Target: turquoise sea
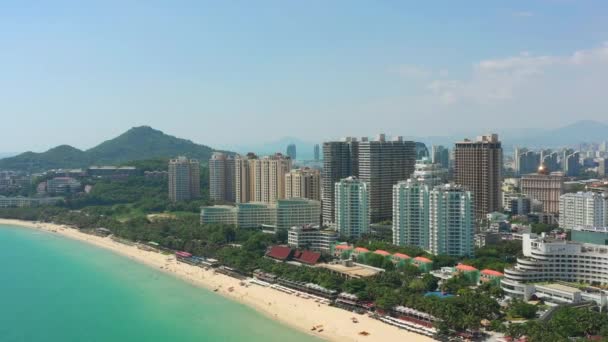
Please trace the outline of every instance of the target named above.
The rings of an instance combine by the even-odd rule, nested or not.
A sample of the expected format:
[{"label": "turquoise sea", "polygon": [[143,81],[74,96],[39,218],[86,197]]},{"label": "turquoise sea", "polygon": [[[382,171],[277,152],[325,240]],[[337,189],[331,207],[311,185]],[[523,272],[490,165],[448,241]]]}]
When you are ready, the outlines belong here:
[{"label": "turquoise sea", "polygon": [[42,341],[47,342],[73,342],[101,341],[105,342],[148,341],[282,341],[299,342],[319,340],[275,322],[247,307],[224,298],[210,291],[196,287],[165,274],[108,251],[50,233],[0,225],[0,342]]}]

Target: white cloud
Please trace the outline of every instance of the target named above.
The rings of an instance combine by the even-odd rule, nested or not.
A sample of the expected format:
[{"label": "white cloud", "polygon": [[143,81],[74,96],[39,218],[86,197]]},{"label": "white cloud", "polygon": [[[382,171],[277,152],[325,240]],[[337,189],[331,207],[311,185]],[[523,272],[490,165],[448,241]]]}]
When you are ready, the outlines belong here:
[{"label": "white cloud", "polygon": [[[519,94],[525,94],[529,85],[547,77],[556,77],[563,73],[574,71],[580,73],[587,72],[593,78],[593,71],[599,69],[604,70],[608,65],[608,42],[598,47],[576,51],[569,55],[560,56],[554,55],[534,56],[527,52],[514,56],[504,58],[483,60],[473,65],[470,77],[463,79],[437,79],[430,82],[427,87],[443,104],[451,104],[461,101],[468,101],[482,103],[511,100]],[[551,87],[551,84],[545,84],[546,87]],[[577,84],[578,88],[585,84]],[[606,80],[606,87],[608,87],[608,80]]]}]

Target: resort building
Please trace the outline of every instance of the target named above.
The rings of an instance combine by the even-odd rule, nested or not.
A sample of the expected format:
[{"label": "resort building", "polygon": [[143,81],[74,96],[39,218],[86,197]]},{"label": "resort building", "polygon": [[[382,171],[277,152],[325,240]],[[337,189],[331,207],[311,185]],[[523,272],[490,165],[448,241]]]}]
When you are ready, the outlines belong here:
[{"label": "resort building", "polygon": [[233,157],[221,152],[214,152],[209,162],[209,193],[212,200],[219,202],[225,202],[234,203],[236,200],[235,167],[235,160]]},{"label": "resort building", "polygon": [[79,191],[82,186],[81,182],[74,178],[70,177],[55,177],[46,181],[46,192],[50,194],[59,194],[74,193]]},{"label": "resort building", "polygon": [[210,206],[201,208],[200,223],[203,224],[215,224],[232,225],[237,226],[238,207],[233,206],[229,205],[218,205],[214,206]]},{"label": "resort building", "polygon": [[429,202],[429,252],[437,255],[464,256],[472,256],[474,253],[474,243],[475,225],[473,196],[471,192],[467,191],[460,185],[449,184],[435,187],[430,193]]},{"label": "resort building", "polygon": [[336,244],[338,237],[337,232],[330,230],[322,230],[319,226],[307,225],[302,225],[300,226],[295,226],[289,229],[288,236],[288,245],[294,248],[310,250],[328,254],[331,253],[332,246]]},{"label": "resort building", "polygon": [[550,173],[550,169],[543,164],[538,168],[538,173],[523,175],[521,179],[521,193],[527,196],[532,200],[536,200],[542,202],[543,208],[542,212],[558,214],[559,210],[560,197],[564,192],[564,175],[560,172],[554,172]]},{"label": "resort building", "polygon": [[461,142],[456,143],[454,153],[455,157],[454,164],[454,182],[467,188],[472,194],[476,219],[483,219],[487,213],[501,210],[502,206],[501,185],[502,179],[503,157],[501,144],[496,133],[477,137],[476,141],[471,141],[467,139]]},{"label": "resort building", "polygon": [[576,193],[569,193],[565,194],[560,197],[559,224],[561,228],[567,229],[571,229],[579,227],[588,228],[608,226],[608,197],[606,193],[588,192],[580,192]]},{"label": "resort building", "polygon": [[262,203],[258,202],[240,203],[235,206],[220,205],[205,207],[201,208],[201,224],[235,224],[237,228],[261,228],[277,230],[280,229],[287,230],[293,226],[310,225],[320,225],[320,202],[311,200],[294,198],[280,200],[275,203]]},{"label": "resort building", "polygon": [[285,175],[285,198],[305,198],[318,201],[321,201],[321,179],[320,172],[317,170],[309,168],[302,168],[300,169],[292,170]]},{"label": "resort building", "polygon": [[420,269],[421,272],[429,272],[431,271],[433,266],[433,262],[432,260],[425,257],[419,256],[412,259],[412,265]]},{"label": "resort building", "polygon": [[120,178],[126,178],[137,175],[137,168],[132,166],[91,166],[86,170],[86,174],[90,177],[101,178],[111,178],[115,179]]},{"label": "resort building", "polygon": [[321,215],[321,204],[319,201],[302,198],[293,198],[289,199],[281,199],[276,202],[276,230],[287,230],[294,226],[309,225],[320,225]]},{"label": "resort building", "polygon": [[430,191],[428,185],[414,178],[404,181],[402,181],[393,186],[393,219],[392,223],[393,229],[393,245],[404,246],[408,245],[417,246],[426,250],[429,248],[429,201]]},{"label": "resort building", "polygon": [[347,238],[355,239],[360,237],[368,232],[370,224],[368,199],[369,200],[368,184],[354,177],[349,177],[340,181],[335,184],[335,226],[340,235]]},{"label": "resort building", "polygon": [[185,156],[181,156],[175,159],[170,159],[168,167],[168,177],[169,199],[174,202],[178,201],[195,199],[200,197],[200,164],[198,160],[194,159],[187,159]]},{"label": "resort building", "polygon": [[333,273],[341,276],[346,279],[357,279],[371,277],[375,276],[385,271],[384,269],[371,266],[354,262],[351,260],[346,260],[336,263],[326,263],[317,265],[317,267],[323,268],[328,270]]},{"label": "resort building", "polygon": [[524,257],[517,259],[517,264],[513,267],[505,270],[505,276],[500,285],[509,297],[528,299],[534,291],[533,283],[562,281],[574,283],[584,283],[598,285],[608,285],[608,246],[604,245],[590,244],[571,241],[559,240],[554,238],[532,234],[524,234],[522,243]]},{"label": "resort building", "polygon": [[371,222],[378,222],[392,219],[392,190],[394,185],[401,181],[406,180],[411,177],[414,171],[416,156],[416,144],[412,141],[406,141],[401,137],[397,137],[390,141],[386,139],[384,134],[380,134],[376,140],[369,140],[365,138],[359,143],[358,168],[360,180],[367,184],[369,196],[369,217]]},{"label": "resort building", "polygon": [[504,278],[504,274],[501,272],[489,269],[485,269],[480,272],[480,283],[491,283],[495,285],[500,285],[501,280]]},{"label": "resort building", "polygon": [[63,197],[23,197],[19,196],[15,197],[8,197],[0,195],[0,208],[8,208],[29,207],[33,207],[45,205],[53,205],[63,201]]}]

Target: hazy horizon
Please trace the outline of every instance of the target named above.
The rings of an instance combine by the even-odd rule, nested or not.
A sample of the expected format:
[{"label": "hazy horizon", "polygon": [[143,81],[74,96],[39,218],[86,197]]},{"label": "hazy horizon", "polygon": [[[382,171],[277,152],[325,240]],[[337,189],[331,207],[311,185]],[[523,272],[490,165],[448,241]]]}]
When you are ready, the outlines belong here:
[{"label": "hazy horizon", "polygon": [[608,4],[603,1],[513,1],[505,4],[477,1],[461,4],[433,1],[418,3],[389,2],[315,1],[301,3],[274,1],[224,3],[196,1],[138,3],[112,0],[73,5],[70,1],[1,3],[0,8],[0,40],[4,54],[0,54],[0,112],[4,123],[0,152],[43,151],[63,143],[86,150],[135,126],[148,125],[166,133],[214,147],[235,146],[275,141],[288,136],[314,142],[345,136],[373,136],[378,133],[409,136],[449,136],[536,127],[556,128],[584,119],[606,122],[608,99],[603,93],[608,86]]}]

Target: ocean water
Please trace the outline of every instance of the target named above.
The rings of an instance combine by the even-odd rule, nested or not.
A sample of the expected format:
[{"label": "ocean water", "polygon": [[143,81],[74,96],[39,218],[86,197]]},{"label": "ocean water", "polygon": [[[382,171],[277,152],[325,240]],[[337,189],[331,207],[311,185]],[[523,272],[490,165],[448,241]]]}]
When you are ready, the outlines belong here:
[{"label": "ocean water", "polygon": [[288,341],[292,342],[321,341],[282,325],[245,306],[222,297],[210,291],[196,287],[161,272],[105,250],[49,233],[0,225],[0,342],[42,341],[47,342],[76,342],[101,341],[105,342],[160,341]]}]

